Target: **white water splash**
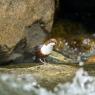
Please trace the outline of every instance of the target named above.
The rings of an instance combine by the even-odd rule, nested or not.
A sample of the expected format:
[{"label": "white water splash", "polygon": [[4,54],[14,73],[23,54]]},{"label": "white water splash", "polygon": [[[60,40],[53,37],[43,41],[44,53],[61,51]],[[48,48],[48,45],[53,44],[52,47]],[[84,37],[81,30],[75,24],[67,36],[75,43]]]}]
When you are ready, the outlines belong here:
[{"label": "white water splash", "polygon": [[69,82],[65,84],[64,85],[60,84],[55,88],[55,90],[57,94],[58,95],[95,95],[95,77],[89,76],[87,72],[85,72],[82,68],[77,71],[75,76],[72,82],[71,83]]}]

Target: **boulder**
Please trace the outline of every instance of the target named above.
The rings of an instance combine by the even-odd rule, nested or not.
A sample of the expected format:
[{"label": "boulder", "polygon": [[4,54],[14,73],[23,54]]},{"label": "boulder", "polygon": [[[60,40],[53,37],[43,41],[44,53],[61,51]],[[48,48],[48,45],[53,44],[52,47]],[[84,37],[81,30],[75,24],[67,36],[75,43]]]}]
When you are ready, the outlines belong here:
[{"label": "boulder", "polygon": [[[0,0],[0,47],[1,45],[0,50],[0,54],[1,52],[0,56],[3,58],[3,53],[6,58],[6,60],[8,56],[5,56],[6,55],[10,55],[14,49],[13,49],[22,39],[26,37],[26,35],[25,30],[27,33],[26,29],[27,31],[26,27],[31,25],[36,21],[42,20],[40,21],[44,22],[44,26],[45,30],[49,31],[47,32],[51,31],[53,20],[54,11],[55,7],[54,4],[54,0]],[[33,32],[32,30],[31,34]],[[40,33],[39,30],[38,32]],[[39,43],[39,40],[38,41]]]}]

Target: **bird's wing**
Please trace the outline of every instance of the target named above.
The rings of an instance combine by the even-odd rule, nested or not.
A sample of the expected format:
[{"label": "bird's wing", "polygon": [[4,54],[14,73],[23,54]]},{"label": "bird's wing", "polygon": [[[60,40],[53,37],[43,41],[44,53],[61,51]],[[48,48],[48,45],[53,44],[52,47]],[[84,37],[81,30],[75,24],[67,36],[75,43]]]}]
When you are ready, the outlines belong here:
[{"label": "bird's wing", "polygon": [[36,53],[34,52],[40,51],[40,50],[42,46],[43,45],[38,45],[36,46],[31,49],[31,53],[34,54]]}]

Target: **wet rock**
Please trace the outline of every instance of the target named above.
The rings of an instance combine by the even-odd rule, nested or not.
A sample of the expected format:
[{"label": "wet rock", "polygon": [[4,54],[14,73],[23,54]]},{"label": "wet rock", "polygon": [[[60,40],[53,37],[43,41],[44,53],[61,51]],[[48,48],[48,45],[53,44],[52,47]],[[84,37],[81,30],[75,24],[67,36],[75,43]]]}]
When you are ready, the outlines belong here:
[{"label": "wet rock", "polygon": [[[71,80],[71,79],[74,75],[76,71],[78,68],[75,66],[68,65],[62,64],[64,65],[53,64],[49,64],[51,63],[42,65],[37,63],[32,64],[34,63],[30,64],[32,63],[27,63],[25,64],[13,64],[8,66],[4,66],[3,69],[1,66],[0,70],[0,74],[4,74],[6,73],[10,75],[10,74],[13,75],[17,76],[17,77],[25,75],[29,75],[29,74],[34,77],[35,80],[42,86],[46,88],[51,90],[52,89],[59,83],[63,83],[67,81]],[[27,78],[29,77],[25,78],[28,80]]]},{"label": "wet rock", "polygon": [[[51,68],[50,71],[51,71],[52,68],[52,72],[50,73],[51,77],[50,80],[47,79],[47,81],[45,82],[45,80],[42,80],[42,85],[38,83],[38,81],[36,80],[36,78],[34,78],[32,74],[22,74],[20,75],[18,74],[17,76],[16,74],[0,74],[0,93],[1,95],[11,95],[11,94],[16,94],[16,95],[31,95],[32,93],[33,95],[39,95],[40,94],[40,95],[94,95],[95,94],[95,76],[89,75],[89,73],[82,68],[81,68],[75,74],[73,78],[72,77],[70,77],[72,75],[73,72],[72,72],[72,69],[69,68],[66,68],[68,70],[69,69],[71,70],[72,73],[69,72],[69,73],[66,73],[66,72],[64,73],[63,75],[60,69],[60,70],[58,68],[56,69],[56,66],[54,66],[54,68],[53,67],[51,68],[51,66],[49,65],[49,68]],[[50,81],[53,81],[53,82],[55,81],[58,82],[58,80],[55,80],[59,78],[60,79],[61,77],[60,77],[62,75],[62,77],[64,81],[64,76],[66,78],[66,80],[68,80],[68,78],[65,76],[65,73],[66,73],[68,77],[70,77],[71,78],[71,81],[66,81],[65,83],[58,83],[58,85],[53,88],[53,91],[51,91],[51,88],[54,84],[52,84],[52,82],[50,82]],[[59,77],[58,73],[55,72],[55,73],[53,72],[56,69],[56,70],[59,70],[60,72],[61,73]],[[40,69],[42,70],[45,66],[42,66],[42,67],[40,66]],[[47,88],[45,88],[47,86],[50,88],[49,90]],[[53,78],[52,78],[52,75],[54,73],[55,76],[53,76]],[[45,75],[45,76],[49,74],[45,74],[43,73],[44,74],[43,76]],[[45,85],[45,87],[43,88],[42,85]],[[45,85],[46,83],[47,82],[47,85]],[[57,65],[57,67],[60,67]],[[64,67],[61,67],[61,69]],[[93,69],[95,71],[94,68]],[[69,75],[69,73],[71,74]],[[39,77],[39,79],[41,78]],[[61,80],[59,80],[60,82]],[[94,75],[95,75],[95,72]],[[47,77],[44,77],[47,78]],[[46,73],[46,71],[45,72]],[[55,76],[57,76],[55,77]],[[55,78],[53,79],[53,78]],[[54,69],[55,68],[55,69]],[[48,70],[48,69],[47,69]],[[64,71],[63,71],[64,72]],[[68,71],[67,71],[68,72]],[[38,72],[39,73],[39,72]],[[57,78],[56,78],[57,77]],[[49,82],[48,81],[49,81]],[[50,82],[50,83],[49,82]]]},{"label": "wet rock", "polygon": [[95,64],[95,55],[88,57],[87,61],[86,59],[86,64]]},{"label": "wet rock", "polygon": [[81,61],[86,63],[87,64],[91,63],[89,64],[95,63],[95,59],[94,61],[95,55],[95,50],[93,50],[95,49],[91,50],[88,52],[83,53],[80,57]]},{"label": "wet rock", "polygon": [[64,56],[72,60],[71,62],[78,63],[83,62],[81,61],[85,62],[86,59],[90,56],[95,55],[95,52],[93,52],[95,49],[95,39],[94,34],[90,33],[93,31],[88,30],[81,24],[68,21],[64,20],[62,21],[60,21],[55,24],[54,25],[52,33],[51,37],[52,35],[52,37],[56,37],[56,38],[58,42],[58,45],[56,46],[56,50],[62,54]]},{"label": "wet rock", "polygon": [[[53,21],[54,9],[55,9],[54,4],[54,0],[37,0],[39,1],[31,0],[0,0],[0,46],[2,47],[2,51],[0,52],[7,51],[9,48],[9,51],[5,53],[4,52],[4,56],[8,56],[11,55],[12,52],[14,48],[21,40],[25,38],[26,34],[24,33],[28,31],[27,30],[26,27],[32,25],[35,21],[42,20],[40,21],[44,22],[44,29],[48,31],[50,31],[52,26]],[[6,46],[6,50],[3,50],[4,46]],[[40,35],[40,31],[37,30],[37,33],[38,31]],[[7,57],[5,58],[7,61]],[[38,42],[40,42],[39,39]]]},{"label": "wet rock", "polygon": [[53,51],[49,56],[47,59],[48,61],[53,63],[60,64],[74,64],[76,62],[72,59],[67,57],[62,54],[55,51]]}]

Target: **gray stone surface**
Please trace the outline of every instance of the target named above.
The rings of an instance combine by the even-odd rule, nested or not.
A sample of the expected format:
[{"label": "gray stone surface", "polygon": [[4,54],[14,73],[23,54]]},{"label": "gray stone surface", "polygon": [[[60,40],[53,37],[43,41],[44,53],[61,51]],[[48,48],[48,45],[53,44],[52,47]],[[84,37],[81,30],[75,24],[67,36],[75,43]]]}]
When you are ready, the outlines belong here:
[{"label": "gray stone surface", "polygon": [[[6,61],[7,59],[6,55],[10,55],[17,43],[21,41],[26,35],[25,36],[25,32],[27,32],[27,31],[26,27],[32,25],[35,21],[40,20],[45,23],[44,24],[45,26],[44,25],[45,30],[50,31],[51,31],[51,27],[52,27],[54,11],[55,9],[54,0],[0,0],[0,46],[3,48],[0,48],[1,51],[0,52],[2,57],[4,55],[6,57]],[[38,31],[39,33],[40,35],[40,31]],[[40,42],[39,39],[38,42]],[[3,53],[1,52],[4,51]]]}]

